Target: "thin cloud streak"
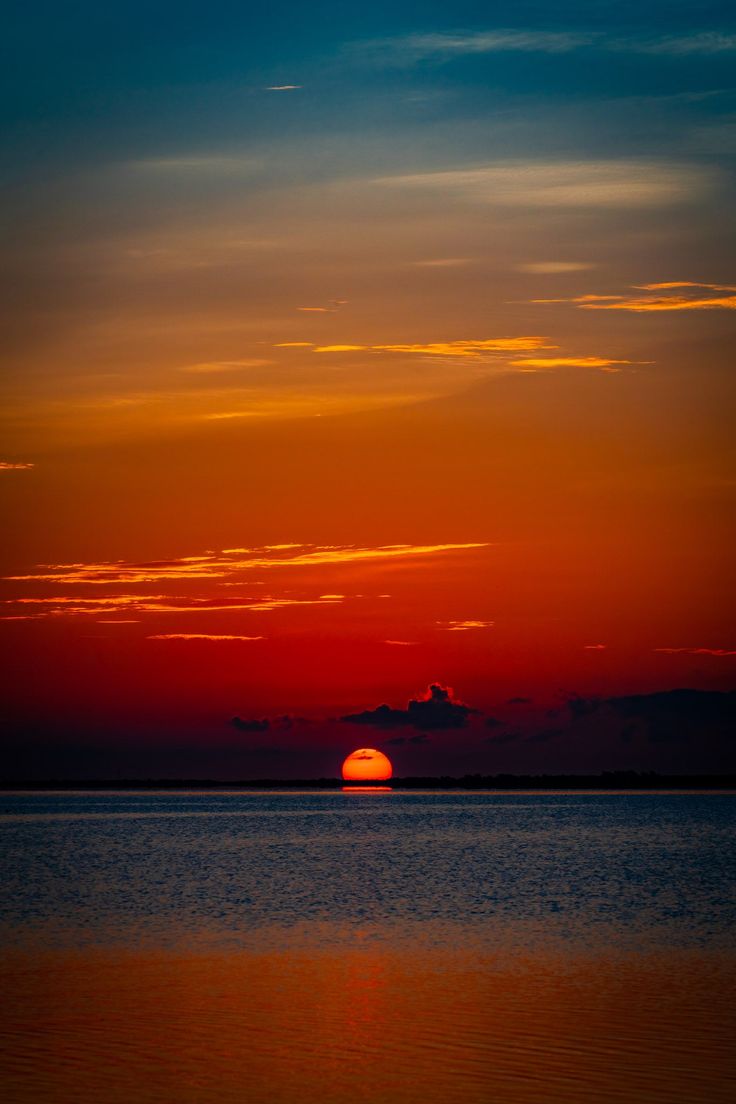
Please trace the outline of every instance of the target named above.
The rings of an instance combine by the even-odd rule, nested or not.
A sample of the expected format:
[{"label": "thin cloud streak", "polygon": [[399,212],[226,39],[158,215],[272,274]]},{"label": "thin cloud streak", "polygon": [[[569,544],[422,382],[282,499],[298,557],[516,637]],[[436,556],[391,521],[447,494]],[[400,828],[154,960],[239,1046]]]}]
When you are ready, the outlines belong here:
[{"label": "thin cloud streak", "polygon": [[337,353],[353,351],[368,351],[372,353],[382,353],[471,358],[477,359],[487,354],[557,349],[557,345],[549,344],[549,339],[542,336],[519,336],[521,337],[477,339],[460,339],[452,341],[422,343],[361,345],[344,344],[313,346],[312,353]]},{"label": "thin cloud streak", "polygon": [[613,209],[649,209],[694,202],[713,190],[717,177],[713,170],[691,164],[633,159],[613,160],[544,161],[540,160],[506,161],[484,166],[375,178],[375,184],[394,188],[432,190],[468,201],[502,207]]},{"label": "thin cloud streak", "polygon": [[[668,281],[662,282],[631,285],[634,291],[687,292],[691,294],[665,294],[650,296],[633,295],[629,293],[605,294],[589,293],[566,298],[533,299],[528,302],[536,305],[559,304],[570,304],[582,310],[617,310],[637,313],[726,309],[736,309],[736,286],[688,281]],[[733,292],[729,295],[703,295],[702,292]]]},{"label": "thin cloud streak", "polygon": [[[46,572],[4,576],[5,581],[28,581],[73,584],[119,585],[173,579],[177,580],[224,579],[238,572],[265,569],[336,565],[363,561],[412,558],[489,547],[486,541],[425,545],[393,545],[376,547],[288,545],[236,550],[162,561],[130,562],[126,561],[41,565],[52,569]],[[288,553],[294,546],[302,551],[279,555],[275,552]]]},{"label": "thin cloud streak", "polygon": [[219,642],[245,642],[259,641],[267,638],[260,636],[250,636],[244,635],[222,634],[190,633],[171,633],[169,634],[156,634],[147,636],[145,639],[159,641],[196,641]]},{"label": "thin cloud streak", "polygon": [[478,629],[485,629],[493,627],[495,623],[494,621],[478,620],[451,620],[449,621],[441,621],[437,622],[438,626],[445,631],[457,632],[461,632]]},{"label": "thin cloud streak", "polygon": [[351,53],[365,56],[380,65],[412,65],[430,61],[444,62],[468,56],[499,53],[538,53],[552,55],[564,55],[581,50],[640,53],[646,55],[679,58],[691,56],[720,56],[736,52],[736,35],[722,31],[701,31],[690,34],[646,37],[630,35],[616,37],[592,30],[550,32],[530,29],[497,28],[467,33],[437,33],[414,34],[360,43],[350,44]]},{"label": "thin cloud streak", "polygon": [[736,656],[736,650],[700,647],[693,648],[681,647],[660,647],[652,650],[656,653],[674,655],[678,654],[698,656],[729,657]]}]

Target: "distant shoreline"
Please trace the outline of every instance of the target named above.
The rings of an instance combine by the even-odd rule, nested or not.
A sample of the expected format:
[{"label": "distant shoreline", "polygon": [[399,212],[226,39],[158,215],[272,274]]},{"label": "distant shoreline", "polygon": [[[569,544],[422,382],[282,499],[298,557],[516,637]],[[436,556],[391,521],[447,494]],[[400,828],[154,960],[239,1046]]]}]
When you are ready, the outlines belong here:
[{"label": "distant shoreline", "polygon": [[[517,775],[412,776],[395,778],[381,782],[361,782],[359,788],[388,786],[395,790],[534,790],[723,790],[736,789],[736,774],[662,775],[648,772],[622,771],[597,774]],[[338,790],[357,787],[338,778],[281,779],[277,778],[228,780],[205,778],[119,778],[85,779],[62,778],[40,779],[0,779],[0,791],[35,790],[160,790],[303,789]]]}]

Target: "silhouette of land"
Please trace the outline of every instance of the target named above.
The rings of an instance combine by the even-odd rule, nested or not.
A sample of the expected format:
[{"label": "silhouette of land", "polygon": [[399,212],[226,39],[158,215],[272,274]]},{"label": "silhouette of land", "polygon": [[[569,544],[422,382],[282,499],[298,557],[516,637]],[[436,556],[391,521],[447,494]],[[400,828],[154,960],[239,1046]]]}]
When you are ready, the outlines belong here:
[{"label": "silhouette of land", "polygon": [[681,789],[710,790],[736,789],[736,774],[693,774],[665,775],[654,772],[614,771],[595,774],[552,774],[530,775],[500,774],[494,775],[468,774],[461,776],[408,776],[373,782],[348,783],[337,777],[290,779],[275,778],[230,780],[199,778],[113,778],[91,779],[58,778],[42,779],[0,779],[0,790],[20,790],[183,789],[254,789],[330,789],[378,787],[406,790],[422,789],[495,790],[677,790]]}]

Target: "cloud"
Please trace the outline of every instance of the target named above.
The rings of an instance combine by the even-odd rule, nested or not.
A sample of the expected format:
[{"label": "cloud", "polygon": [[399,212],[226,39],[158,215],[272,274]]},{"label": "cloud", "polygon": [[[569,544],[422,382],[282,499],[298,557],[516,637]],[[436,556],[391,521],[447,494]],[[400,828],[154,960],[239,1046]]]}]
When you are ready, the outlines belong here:
[{"label": "cloud", "polygon": [[394,737],[385,741],[383,746],[400,746],[408,744],[411,745],[419,745],[426,744],[431,742],[429,737],[422,733],[419,733],[410,737]]},{"label": "cloud", "polygon": [[416,646],[418,642],[414,641],[399,640],[391,639],[387,639],[383,643],[393,646]]},{"label": "cloud", "polygon": [[35,464],[32,462],[20,462],[0,461],[0,471],[19,470],[28,470],[34,468]]},{"label": "cloud", "polygon": [[437,623],[443,630],[456,632],[477,629],[484,629],[494,627],[495,621],[477,620],[451,620],[449,621],[438,621]]},{"label": "cloud", "polygon": [[477,168],[439,171],[377,178],[375,184],[408,190],[434,190],[443,195],[503,207],[537,207],[582,209],[597,208],[646,209],[690,202],[701,198],[711,191],[716,181],[714,171],[704,167],[674,162],[622,159],[592,161],[505,161]]},{"label": "cloud", "polygon": [[366,350],[370,346],[349,344],[334,344],[336,345],[314,346],[312,351],[316,353],[332,353],[337,352],[360,351]]},{"label": "cloud", "polygon": [[587,262],[540,262],[520,263],[513,267],[518,271],[536,275],[554,275],[586,270],[595,268],[597,265]]},{"label": "cloud", "polygon": [[343,306],[347,304],[348,300],[336,299],[332,299],[327,306],[301,306],[296,308],[298,311],[316,313],[335,313]]},{"label": "cloud", "polygon": [[499,29],[469,33],[435,33],[417,34],[371,41],[356,44],[357,51],[379,60],[384,64],[415,64],[423,61],[446,60],[469,55],[510,52],[564,54],[595,42],[598,36],[595,32],[550,32],[529,30]]},{"label": "cloud", "polygon": [[406,544],[366,547],[343,545],[324,546],[301,544],[271,545],[232,549],[164,560],[140,561],[111,561],[47,564],[37,565],[46,571],[3,577],[7,581],[51,582],[68,585],[89,584],[99,585],[148,583],[169,580],[227,580],[242,573],[249,573],[256,569],[267,570],[338,565],[363,561],[413,558],[488,547],[486,541],[427,545],[410,545]]},{"label": "cloud", "polygon": [[383,703],[375,709],[344,716],[339,719],[346,723],[368,725],[380,728],[391,728],[407,726],[422,730],[431,730],[454,729],[465,727],[468,717],[478,711],[454,699],[452,688],[432,683],[423,697],[409,700],[406,710],[395,709]]},{"label": "cloud", "polygon": [[736,650],[718,648],[698,647],[660,647],[652,649],[655,653],[668,654],[672,655],[677,654],[722,657],[727,657],[736,656]]},{"label": "cloud", "polygon": [[313,346],[312,351],[316,353],[336,353],[350,351],[369,351],[373,353],[382,353],[469,358],[481,358],[489,354],[516,353],[526,351],[557,349],[556,345],[549,344],[549,338],[535,335],[503,338],[463,339],[441,342],[363,345],[345,344],[321,346]]},{"label": "cloud", "polygon": [[683,36],[671,36],[641,40],[626,40],[621,43],[621,47],[648,54],[678,57],[693,55],[710,56],[736,52],[736,35],[715,31],[705,31]]},{"label": "cloud", "polygon": [[168,634],[156,634],[147,636],[147,640],[168,641],[194,641],[227,642],[256,641],[266,639],[262,636],[255,636],[224,634],[188,633],[170,633]]},{"label": "cloud", "polygon": [[591,716],[613,718],[626,723],[620,737],[627,741],[640,731],[650,743],[665,743],[725,736],[732,744],[736,733],[736,691],[713,691],[680,688],[652,693],[594,699],[573,698],[567,703],[573,720]]},{"label": "cloud", "polygon": [[654,312],[726,309],[732,310],[736,309],[736,294],[729,296],[702,298],[692,298],[680,297],[628,299],[613,303],[584,304],[584,309],[610,310],[619,310],[639,313]]},{"label": "cloud", "polygon": [[304,86],[300,85],[292,84],[286,84],[284,85],[267,86],[263,89],[266,91],[282,92],[287,91],[292,91],[300,89]]},{"label": "cloud", "polygon": [[578,367],[599,369],[605,371],[618,371],[620,365],[632,365],[642,363],[623,359],[615,359],[592,356],[572,356],[568,357],[526,358],[510,361],[511,366],[529,369],[551,369],[563,367]]},{"label": "cloud", "polygon": [[269,731],[271,724],[270,720],[266,718],[248,720],[242,719],[237,715],[230,720],[230,725],[239,731],[248,733]]},{"label": "cloud", "polygon": [[[265,596],[251,599],[220,597],[216,598],[179,596],[114,594],[92,598],[60,596],[44,598],[28,598],[22,597],[3,600],[2,605],[24,609],[32,606],[37,612],[21,615],[16,614],[0,616],[0,620],[31,620],[66,616],[95,616],[120,610],[127,612],[162,614],[229,612],[239,611],[268,612],[288,607],[338,604],[336,599],[303,599]],[[193,637],[204,634],[187,634]],[[174,634],[164,634],[170,638]]]},{"label": "cloud", "polygon": [[590,650],[597,651],[606,650],[608,646],[602,643],[597,643],[595,644],[589,644],[583,645],[583,650]]},{"label": "cloud", "polygon": [[507,704],[512,705],[525,705],[532,704],[533,699],[527,697],[517,696],[508,699]]},{"label": "cloud", "polygon": [[243,360],[221,361],[204,362],[181,366],[180,371],[195,374],[211,374],[236,371],[244,369],[269,366],[275,362],[265,359],[247,359]]},{"label": "cloud", "polygon": [[[632,295],[628,292],[615,294],[585,294],[568,298],[529,300],[535,304],[568,303],[585,310],[617,310],[637,313],[723,309],[736,309],[736,286],[686,281],[670,281],[631,286],[637,291],[659,291],[665,293],[685,290],[688,294]],[[714,293],[724,292],[733,294],[703,294],[704,291]]]},{"label": "cloud", "polygon": [[437,259],[417,260],[408,263],[414,267],[438,268],[459,267],[474,263],[472,258],[439,258]]},{"label": "cloud", "polygon": [[646,37],[630,35],[617,37],[594,31],[550,31],[515,28],[492,28],[487,30],[471,32],[413,34],[353,44],[352,52],[384,65],[413,65],[425,62],[445,62],[468,56],[501,53],[534,53],[563,56],[577,50],[590,50],[637,53],[673,58],[693,56],[723,56],[736,51],[736,35],[720,30],[700,31],[690,34]]}]

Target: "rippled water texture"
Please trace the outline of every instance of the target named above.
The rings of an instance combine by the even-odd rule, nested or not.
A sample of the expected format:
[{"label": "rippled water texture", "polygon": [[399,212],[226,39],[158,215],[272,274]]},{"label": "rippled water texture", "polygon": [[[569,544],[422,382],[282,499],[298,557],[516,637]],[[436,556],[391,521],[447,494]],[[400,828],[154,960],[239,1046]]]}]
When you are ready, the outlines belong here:
[{"label": "rippled water texture", "polygon": [[0,876],[3,887],[0,1034],[5,1099],[18,1102],[195,1101],[426,1101],[436,1104],[453,1101],[730,1101],[736,1094],[732,1049],[736,971],[733,832],[736,797],[728,794],[138,793],[0,795]]}]

